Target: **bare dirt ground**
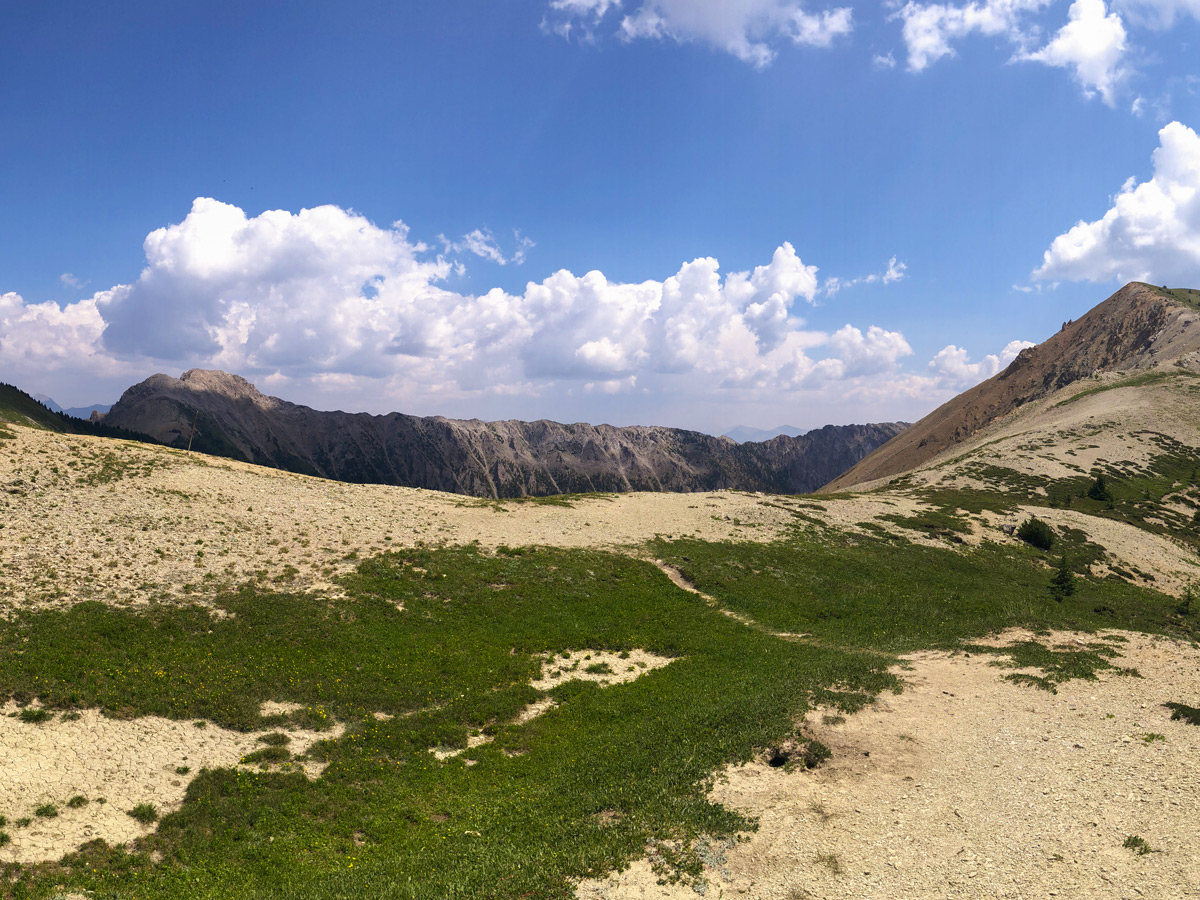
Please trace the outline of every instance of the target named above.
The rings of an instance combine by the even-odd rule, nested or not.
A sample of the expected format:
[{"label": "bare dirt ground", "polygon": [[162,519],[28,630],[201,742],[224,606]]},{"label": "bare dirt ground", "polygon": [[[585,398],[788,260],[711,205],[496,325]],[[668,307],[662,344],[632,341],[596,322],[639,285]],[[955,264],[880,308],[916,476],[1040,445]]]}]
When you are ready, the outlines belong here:
[{"label": "bare dirt ground", "polygon": [[[154,823],[143,823],[128,813],[140,804],[152,804],[160,816],[179,808],[189,781],[204,768],[237,767],[245,756],[265,746],[258,739],[267,732],[235,732],[204,722],[181,722],[153,716],[126,721],[106,718],[97,710],[80,710],[71,719],[59,714],[40,724],[20,720],[15,704],[0,707],[0,814],[8,820],[5,829],[12,841],[0,847],[0,862],[31,862],[55,860],[85,843],[100,838],[115,846],[153,831]],[[317,741],[341,735],[341,727],[323,733],[294,729],[287,730],[289,751],[299,757]],[[312,762],[303,767],[310,777],[317,777],[323,768]],[[23,819],[31,820],[25,827],[16,824]],[[249,772],[258,767],[242,766]]]},{"label": "bare dirt ground", "polygon": [[[764,761],[726,770],[711,798],[758,818],[761,826],[741,843],[703,848],[707,860],[705,897],[750,897],[762,900],[857,898],[1179,898],[1200,896],[1200,857],[1195,844],[1195,823],[1200,820],[1200,728],[1172,720],[1163,702],[1200,703],[1200,648],[1132,634],[1121,647],[1124,665],[1137,666],[1142,678],[1101,673],[1097,682],[1069,681],[1056,694],[1008,682],[990,655],[923,653],[906,658],[904,693],[882,697],[870,708],[829,725],[822,710],[809,714],[806,731],[832,748],[833,758],[818,770],[773,768]],[[696,897],[693,886],[664,884],[644,859],[625,872],[579,885],[580,900]],[[1129,836],[1141,836],[1152,852],[1142,855],[1122,846]],[[1080,636],[1055,634],[1051,642],[1076,642]]]},{"label": "bare dirt ground", "polygon": [[655,537],[694,536],[707,539],[772,540],[795,521],[789,510],[765,503],[760,495],[726,492],[702,494],[629,494],[574,500],[571,506],[533,502],[494,502],[424,490],[333,482],[181,451],[11,427],[17,438],[0,442],[0,612],[6,607],[64,606],[90,598],[118,605],[138,605],[162,599],[205,603],[219,587],[255,580],[293,590],[329,590],[333,579],[352,570],[359,556],[407,546],[478,543],[487,549],[506,544],[581,547],[636,545]]},{"label": "bare dirt ground", "polygon": [[[752,765],[730,769],[714,790],[714,798],[758,817],[762,826],[743,843],[706,847],[708,894],[779,900],[809,897],[1200,897],[1200,858],[1189,841],[1200,812],[1200,728],[1170,721],[1165,700],[1200,705],[1200,651],[1131,635],[1125,657],[1144,677],[1068,683],[1055,695],[1006,682],[987,656],[922,654],[908,660],[907,689],[836,725],[810,714],[808,729],[835,752],[829,765],[811,772]],[[250,580],[291,590],[327,591],[365,555],[395,548],[460,544],[619,548],[644,557],[644,542],[657,536],[767,541],[798,524],[854,533],[871,522],[916,541],[928,540],[881,517],[914,515],[926,507],[900,491],[842,498],[779,498],[737,493],[618,495],[560,503],[494,502],[395,487],[346,485],[182,452],[13,427],[14,439],[0,443],[0,611],[97,600],[121,606],[173,601],[210,604],[220,588]],[[0,860],[53,858],[96,836],[116,843],[146,832],[125,810],[146,801],[166,812],[181,801],[188,777],[176,768],[233,765],[258,746],[256,737],[153,718],[117,723],[85,710],[79,720],[35,724],[0,716],[0,809],[14,842],[0,850]],[[1101,526],[1085,526],[1093,540],[1159,578],[1158,587],[1181,589],[1195,564],[1170,541],[1116,522]],[[580,886],[580,898],[695,897],[693,887],[663,886],[645,859],[623,874]],[[1097,426],[1066,439],[1100,458],[1127,459],[1141,449]],[[1056,448],[1012,448],[995,450],[1050,473]],[[1005,541],[1000,517],[974,516],[968,542]],[[1098,416],[1089,397],[1046,416],[1072,415]],[[1155,852],[1139,857],[1121,844],[1135,833]],[[1038,511],[1058,525],[1078,525],[1071,510]],[[931,482],[962,477],[947,465],[919,478]],[[58,817],[35,817],[34,808],[57,805]],[[631,662],[604,660],[616,673]],[[1016,430],[1004,440],[1032,443]],[[34,821],[18,830],[11,823],[24,816]],[[66,806],[78,794],[89,804]]]}]

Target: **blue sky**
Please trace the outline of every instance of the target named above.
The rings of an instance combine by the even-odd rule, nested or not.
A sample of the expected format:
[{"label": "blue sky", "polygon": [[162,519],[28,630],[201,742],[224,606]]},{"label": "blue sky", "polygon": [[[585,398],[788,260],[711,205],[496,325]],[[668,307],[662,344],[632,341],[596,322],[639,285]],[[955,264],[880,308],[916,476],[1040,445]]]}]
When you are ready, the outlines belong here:
[{"label": "blue sky", "polygon": [[109,401],[152,372],[216,366],[243,374],[269,393],[323,408],[684,426],[718,433],[738,423],[764,427],[917,418],[1134,279],[1200,286],[1200,93],[1200,0],[982,0],[972,4],[803,2],[791,0],[493,0],[436,3],[122,3],[5,4],[0,15],[5,60],[0,81],[0,378],[70,405]]}]

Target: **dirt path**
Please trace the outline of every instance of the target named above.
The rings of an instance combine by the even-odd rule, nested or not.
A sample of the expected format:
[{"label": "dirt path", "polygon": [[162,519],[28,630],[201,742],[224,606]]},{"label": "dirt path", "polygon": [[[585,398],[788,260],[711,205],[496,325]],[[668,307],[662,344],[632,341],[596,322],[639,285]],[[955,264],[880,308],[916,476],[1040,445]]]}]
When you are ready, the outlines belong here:
[{"label": "dirt path", "polygon": [[711,607],[715,608],[724,615],[752,629],[786,640],[794,640],[809,636],[805,633],[790,633],[771,630],[751,617],[722,606],[717,599],[699,589],[685,577],[679,569],[659,559],[648,559],[652,564],[666,575],[671,582],[681,589],[699,596]]},{"label": "dirt path", "polygon": [[[1200,651],[1194,646],[1129,634],[1124,657],[1142,672],[1142,679],[1101,673],[1097,682],[1076,681],[1060,686],[1057,695],[1005,681],[991,657],[923,653],[907,658],[905,693],[886,697],[840,724],[824,724],[820,711],[809,715],[809,731],[833,750],[833,760],[813,772],[772,768],[764,762],[728,769],[713,791],[712,799],[757,817],[761,827],[745,843],[707,849],[707,897],[748,897],[756,900],[962,898],[1200,898],[1200,859],[1194,828],[1200,817],[1200,728],[1171,719],[1164,701],[1200,705]],[[579,886],[580,900],[696,897],[693,887],[663,885],[643,860],[624,873]],[[1122,845],[1131,834],[1142,838],[1154,852],[1141,856]]]}]

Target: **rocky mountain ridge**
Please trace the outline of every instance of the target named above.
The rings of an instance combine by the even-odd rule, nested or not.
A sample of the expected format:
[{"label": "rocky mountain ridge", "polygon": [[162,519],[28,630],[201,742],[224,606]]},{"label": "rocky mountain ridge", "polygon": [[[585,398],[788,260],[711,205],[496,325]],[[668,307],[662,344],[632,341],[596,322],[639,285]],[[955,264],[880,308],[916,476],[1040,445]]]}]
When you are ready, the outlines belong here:
[{"label": "rocky mountain ridge", "polygon": [[1133,374],[1157,371],[1200,370],[1200,292],[1183,289],[1173,290],[1136,282],[1129,284],[1037,346],[1023,350],[1005,370],[948,401],[822,488],[833,492],[910,471],[968,440],[972,435],[1030,403],[1084,379],[1115,373]]},{"label": "rocky mountain ridge", "polygon": [[247,380],[231,373],[195,369],[175,378],[159,373],[128,389],[104,418],[105,423],[147,434],[161,442],[279,468],[348,482],[394,484],[489,497],[539,496],[596,491],[689,491],[734,489],[789,493],[809,492],[826,482],[905,428],[907,423],[830,426],[796,437],[780,436],[764,442],[740,445],[731,440],[686,430],[652,426],[619,427],[549,422],[457,420],[392,413],[385,415],[320,411],[262,394]]}]

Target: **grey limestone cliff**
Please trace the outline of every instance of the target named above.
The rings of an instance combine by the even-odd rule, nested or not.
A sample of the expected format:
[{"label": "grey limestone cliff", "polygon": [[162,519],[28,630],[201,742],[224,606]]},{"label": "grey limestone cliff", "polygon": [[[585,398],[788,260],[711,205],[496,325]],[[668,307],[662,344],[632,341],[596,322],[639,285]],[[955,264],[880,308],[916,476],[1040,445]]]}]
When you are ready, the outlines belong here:
[{"label": "grey limestone cliff", "polygon": [[456,420],[391,413],[386,415],[320,411],[264,395],[242,377],[218,371],[190,370],[177,379],[160,373],[128,389],[105,417],[105,423],[141,432],[171,446],[186,447],[196,422],[193,449],[336,480],[421,487],[486,497],[518,497],[594,491],[693,491],[731,488],[788,493],[811,491],[830,480],[906,427],[904,423],[828,426],[797,437],[780,436],[769,441],[746,444],[693,431],[653,426],[620,427],[549,422]]}]

